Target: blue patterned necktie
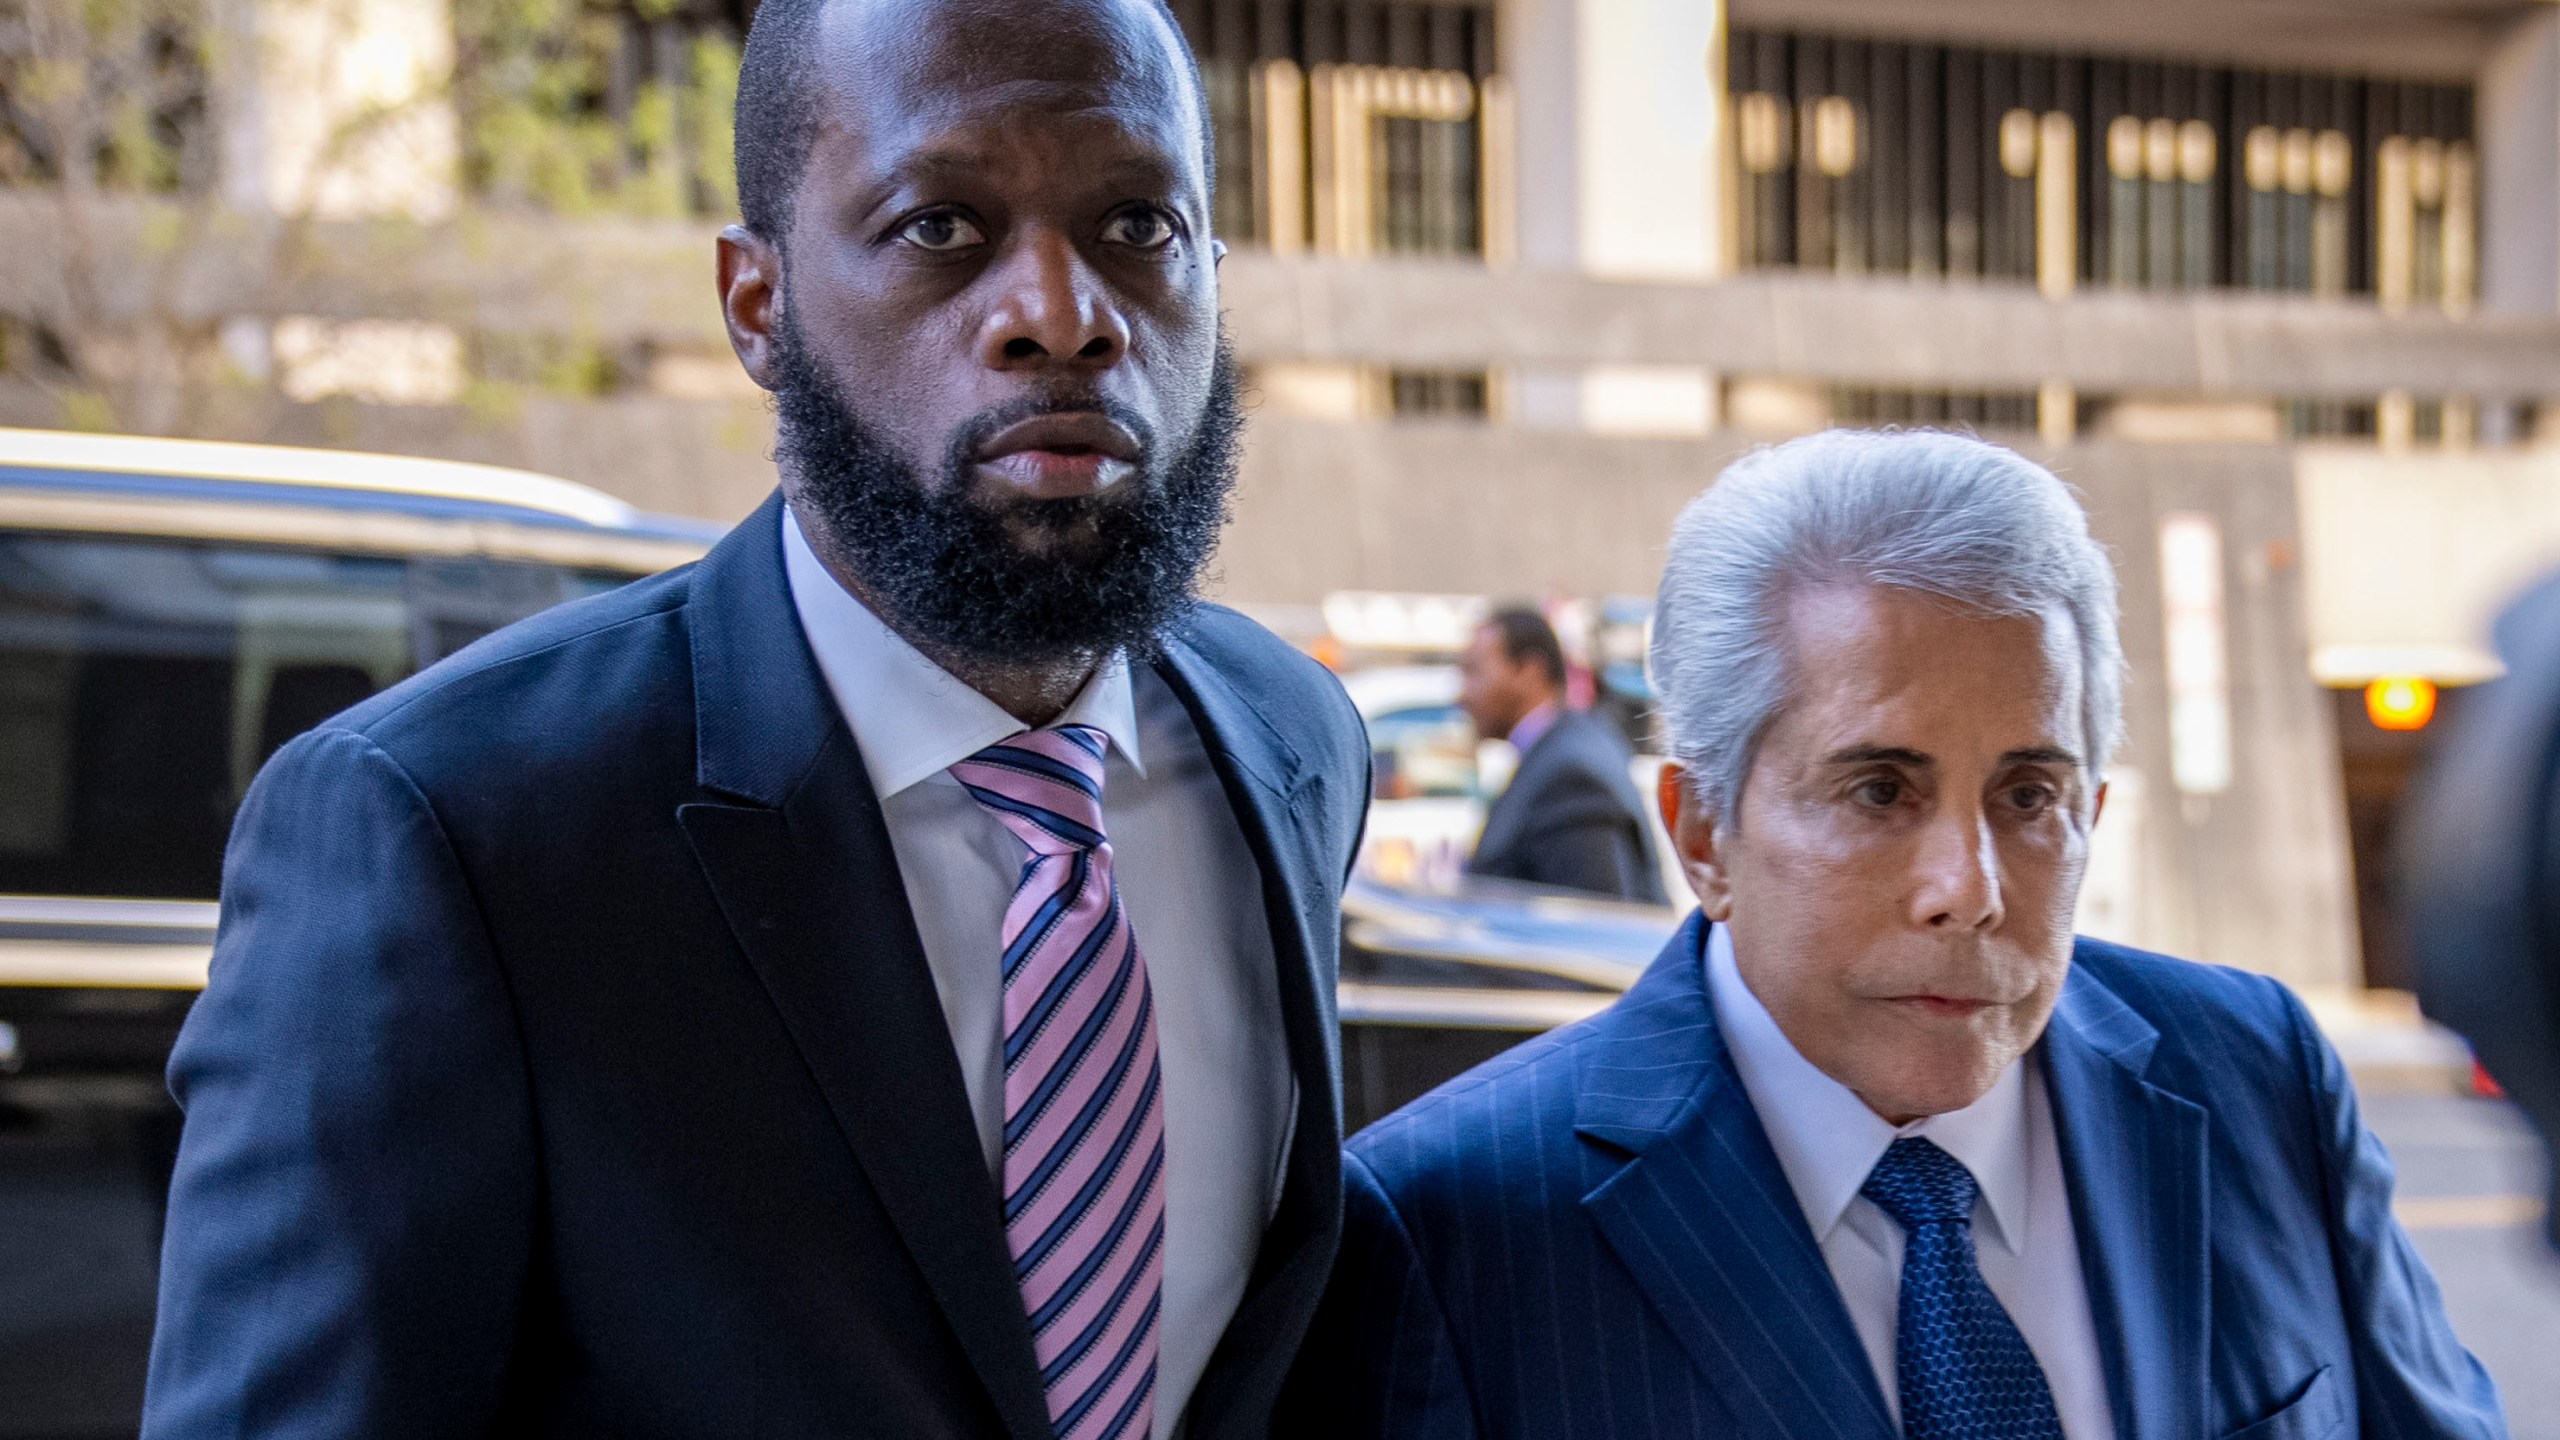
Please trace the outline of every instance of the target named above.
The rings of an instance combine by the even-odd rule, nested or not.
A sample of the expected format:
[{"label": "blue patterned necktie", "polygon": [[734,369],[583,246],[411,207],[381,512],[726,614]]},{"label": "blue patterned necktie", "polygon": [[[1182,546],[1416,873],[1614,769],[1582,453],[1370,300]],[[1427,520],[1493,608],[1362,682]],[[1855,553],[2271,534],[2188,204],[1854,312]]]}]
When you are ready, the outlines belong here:
[{"label": "blue patterned necktie", "polygon": [[2062,1431],[2045,1376],[2024,1339],[1979,1272],[1970,1224],[1980,1187],[1962,1162],[1923,1137],[1893,1141],[1860,1192],[1903,1226],[1906,1242],[1899,1292],[1897,1375],[1904,1440],[2061,1440]]}]

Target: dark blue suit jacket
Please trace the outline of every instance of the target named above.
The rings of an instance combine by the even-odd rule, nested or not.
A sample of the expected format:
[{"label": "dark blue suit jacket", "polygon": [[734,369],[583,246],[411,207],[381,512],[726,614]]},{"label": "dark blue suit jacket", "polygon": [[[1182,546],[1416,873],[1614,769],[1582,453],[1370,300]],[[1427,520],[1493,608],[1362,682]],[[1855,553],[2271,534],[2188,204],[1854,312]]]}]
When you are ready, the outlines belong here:
[{"label": "dark blue suit jacket", "polygon": [[[1046,1408],[987,1166],[877,801],[797,625],[770,502],[699,565],[551,612],[476,645],[287,746],[256,783],[231,842],[212,978],[175,1051],[169,1075],[187,1116],[172,1194],[144,1434],[154,1440],[535,1436],[1047,1438]],[[1300,1107],[1283,1193],[1239,1311],[1193,1400],[1193,1436],[1258,1436],[1324,1287],[1340,1224],[1334,999],[1338,896],[1364,816],[1366,745],[1357,717],[1330,676],[1239,616],[1204,608],[1167,640],[1158,670],[1191,710],[1260,866]]]},{"label": "dark blue suit jacket", "polygon": [[1481,837],[1466,867],[1467,873],[1586,891],[1642,903],[1664,903],[1662,880],[1650,839],[1654,826],[1631,776],[1632,753],[1609,721],[1588,712],[1565,710],[1521,757],[1513,778],[1489,808]]},{"label": "dark blue suit jacket", "polygon": [[[1693,917],[1634,990],[1603,1014],[1520,1047],[1367,1130],[1348,1147],[1346,1232],[1336,1282],[1294,1400],[1307,1432],[1444,1440],[1459,1437],[1656,1440],[1692,1436],[1890,1440],[1894,1433],[1869,1361],[1719,1035],[1701,970],[1705,924]],[[2112,1407],[2121,1440],[2303,1440],[2328,1436],[2487,1437],[2505,1433],[2492,1384],[2447,1328],[2434,1282],[2390,1216],[2390,1162],[2361,1124],[2346,1074],[2297,1001],[2272,980],[2084,941],[2041,1046]]]}]

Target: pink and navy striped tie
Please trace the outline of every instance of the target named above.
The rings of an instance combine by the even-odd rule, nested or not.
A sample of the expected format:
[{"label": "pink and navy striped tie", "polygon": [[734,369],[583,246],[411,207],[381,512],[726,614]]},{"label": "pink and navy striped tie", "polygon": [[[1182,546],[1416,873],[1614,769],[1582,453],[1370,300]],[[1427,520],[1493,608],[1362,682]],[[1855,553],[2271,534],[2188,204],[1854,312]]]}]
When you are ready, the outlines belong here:
[{"label": "pink and navy striped tie", "polygon": [[951,767],[952,775],[1030,849],[1003,924],[1004,1097],[1003,1209],[1010,1250],[1033,1333],[1051,1418],[1058,1440],[1111,1440],[1148,1435],[1152,1424],[1164,1238],[1164,1131],[1156,1032],[1147,975],[1116,886],[1101,804],[1108,737],[1090,726],[1066,725],[1017,735]]}]

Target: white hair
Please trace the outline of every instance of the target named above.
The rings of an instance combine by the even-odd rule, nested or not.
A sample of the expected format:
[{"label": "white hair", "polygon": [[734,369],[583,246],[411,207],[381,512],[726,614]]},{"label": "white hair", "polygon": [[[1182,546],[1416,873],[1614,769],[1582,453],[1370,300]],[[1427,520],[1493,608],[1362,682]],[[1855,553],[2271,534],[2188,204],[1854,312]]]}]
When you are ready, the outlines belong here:
[{"label": "white hair", "polygon": [[1673,531],[1653,623],[1650,663],[1670,753],[1687,771],[1695,792],[1719,821],[1732,822],[1758,745],[1791,694],[1783,630],[1788,596],[1805,588],[1843,584],[1889,586],[1931,594],[1986,616],[2067,617],[2077,637],[2085,758],[2094,778],[2120,737],[2123,672],[2114,570],[2073,494],[2052,473],[2003,447],[1950,433],[1833,430],[1752,453],[1733,464],[1680,514]]}]

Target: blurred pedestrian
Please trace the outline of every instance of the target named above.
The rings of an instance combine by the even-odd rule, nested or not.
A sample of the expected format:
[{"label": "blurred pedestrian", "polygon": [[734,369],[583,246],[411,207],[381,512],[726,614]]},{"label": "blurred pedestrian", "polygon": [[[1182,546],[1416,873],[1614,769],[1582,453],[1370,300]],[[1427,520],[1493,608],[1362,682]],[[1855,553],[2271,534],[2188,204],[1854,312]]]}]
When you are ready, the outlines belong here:
[{"label": "blurred pedestrian", "polygon": [[1477,628],[1461,658],[1461,703],[1482,738],[1508,740],[1519,757],[1510,780],[1490,804],[1481,838],[1465,870],[1470,874],[1579,890],[1631,901],[1662,904],[1664,895],[1647,816],[1632,777],[1632,753],[1613,725],[1567,704],[1565,658],[1554,628],[1533,609],[1515,607],[1498,610]]},{"label": "blurred pedestrian", "polygon": [[2560,577],[2552,577],[2521,597],[2497,622],[2493,641],[2508,673],[2473,694],[2413,787],[2400,856],[2410,952],[2417,958],[2421,999],[2428,1013],[2467,1037],[2484,1067],[2541,1131],[2550,1158],[2545,1232],[2560,1245]]},{"label": "blurred pedestrian", "polygon": [[1360,719],[1330,674],[1242,616],[1194,600],[1235,479],[1240,383],[1220,333],[1206,97],[1180,31],[1160,0],[763,0],[744,49],[735,125],[744,221],[718,238],[718,279],[732,348],[778,405],[780,490],[697,565],[553,611],[481,643],[286,745],[257,781],[232,837],[211,977],[170,1062],[184,1119],[143,1433],[152,1440],[828,1436],[1257,1440],[1319,1298],[1338,1233],[1337,910],[1368,794]]},{"label": "blurred pedestrian", "polygon": [[2452,1335],[2435,1282],[2391,1213],[2391,1163],[2362,1124],[2349,1076],[2299,1000],[2273,979],[2073,938],[2070,927],[2122,703],[2115,573],[2066,487],[2017,454],[1956,435],[1831,432],[1739,461],[1682,515],[1669,547],[1651,647],[1672,754],[1659,797],[1700,908],[1631,991],[1606,1011],[1514,1050],[1362,1132],[1349,1146],[1342,1259],[1304,1376],[1305,1433],[1410,1440],[1647,1440],[1670,1433],[1754,1440],[2090,1440],[2235,1436],[2502,1438],[2506,1429],[2492,1381]]}]

